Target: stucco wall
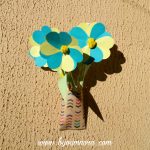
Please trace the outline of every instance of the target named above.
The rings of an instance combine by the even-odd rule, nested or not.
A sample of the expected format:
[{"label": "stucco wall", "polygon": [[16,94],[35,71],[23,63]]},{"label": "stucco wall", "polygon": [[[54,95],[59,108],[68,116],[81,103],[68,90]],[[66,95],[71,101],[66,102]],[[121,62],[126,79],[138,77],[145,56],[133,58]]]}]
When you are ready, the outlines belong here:
[{"label": "stucco wall", "polygon": [[[65,140],[93,140],[97,141],[112,140],[112,146],[86,146],[86,149],[138,150],[150,150],[150,82],[149,78],[150,74],[150,70],[149,66],[150,60],[150,4],[149,0],[58,0],[2,0],[0,3],[0,21],[1,25],[0,32],[1,50],[0,61],[1,76],[0,77],[1,92],[0,105],[0,148],[4,150],[8,149],[11,150],[55,149],[62,148],[56,144],[52,146],[38,146],[37,142],[41,140],[52,140],[57,142],[61,136]],[[41,26],[46,24],[53,27],[57,27],[61,30],[67,31],[72,27],[82,22],[99,21],[104,23],[109,31],[113,36],[117,45],[113,50],[112,60],[108,60],[102,64],[97,66],[96,72],[90,71],[91,76],[87,77],[89,90],[87,99],[95,100],[101,112],[104,122],[89,108],[88,115],[87,129],[80,131],[59,131],[59,119],[60,101],[61,97],[57,85],[57,74],[43,70],[34,66],[34,62],[26,55],[29,48],[28,38],[35,29],[40,29]],[[85,149],[84,146],[75,146],[75,149]],[[71,146],[63,148],[69,150]],[[92,105],[93,110],[97,109]]]}]

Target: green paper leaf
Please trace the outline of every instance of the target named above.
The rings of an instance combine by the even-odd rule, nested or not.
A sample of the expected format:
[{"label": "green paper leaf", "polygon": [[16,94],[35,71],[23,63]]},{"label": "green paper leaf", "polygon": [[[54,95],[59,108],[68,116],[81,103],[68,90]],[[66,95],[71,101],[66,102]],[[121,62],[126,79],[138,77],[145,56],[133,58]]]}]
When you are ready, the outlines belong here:
[{"label": "green paper leaf", "polygon": [[69,89],[68,90],[67,79],[67,75],[66,75],[63,77],[59,78],[58,82],[58,86],[63,99],[65,100],[66,98],[67,93]]}]

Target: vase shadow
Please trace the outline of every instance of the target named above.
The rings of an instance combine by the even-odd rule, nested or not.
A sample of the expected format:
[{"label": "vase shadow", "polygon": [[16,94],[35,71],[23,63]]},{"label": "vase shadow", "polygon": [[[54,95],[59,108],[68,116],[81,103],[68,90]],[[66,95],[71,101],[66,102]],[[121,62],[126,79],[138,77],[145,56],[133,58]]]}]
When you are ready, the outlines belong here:
[{"label": "vase shadow", "polygon": [[115,45],[110,49],[111,53],[111,54],[109,58],[98,63],[93,63],[89,69],[86,75],[84,84],[83,88],[84,102],[85,118],[86,128],[87,126],[88,110],[89,106],[99,118],[103,121],[104,121],[104,119],[100,110],[95,100],[90,92],[90,89],[96,85],[97,81],[106,81],[107,77],[107,75],[110,75],[114,73],[119,73],[122,71],[122,67],[121,64],[125,63],[126,60],[123,54],[123,53],[118,50],[118,46],[116,45]]}]

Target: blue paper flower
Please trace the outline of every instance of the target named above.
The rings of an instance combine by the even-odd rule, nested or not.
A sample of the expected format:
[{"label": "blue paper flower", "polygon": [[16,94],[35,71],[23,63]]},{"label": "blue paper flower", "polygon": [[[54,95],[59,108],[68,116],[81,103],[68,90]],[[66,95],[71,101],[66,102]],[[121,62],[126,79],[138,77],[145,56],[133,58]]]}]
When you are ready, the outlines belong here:
[{"label": "blue paper flower", "polygon": [[81,62],[83,60],[83,56],[80,48],[78,45],[77,40],[70,36],[68,33],[64,32],[56,33],[58,32],[50,32],[46,37],[46,42],[44,42],[41,46],[40,52],[42,57],[47,60],[48,67],[52,69],[55,69],[59,67],[63,70],[67,72],[69,72],[75,69],[77,65],[77,63]]},{"label": "blue paper flower", "polygon": [[[94,23],[90,24],[86,23],[82,23],[78,26],[74,27],[70,30],[69,34],[77,39],[78,39],[79,45],[81,49],[82,47],[83,52],[89,56],[94,59],[94,62],[99,62],[103,59],[107,59],[110,55],[110,48],[112,48],[114,44],[114,41],[109,33],[105,31],[105,26],[101,23]],[[88,62],[89,60],[89,59],[85,61]]]},{"label": "blue paper flower", "polygon": [[46,35],[51,32],[54,31],[60,32],[57,29],[48,27],[49,26],[44,26],[40,29],[42,30],[38,30],[34,31],[32,35],[29,40],[30,40],[30,45],[31,43],[32,47],[29,52],[29,55],[34,59],[35,63],[36,66],[43,67],[48,67],[47,62],[47,60],[41,56],[40,52],[40,48],[41,44],[45,42],[46,40]]}]

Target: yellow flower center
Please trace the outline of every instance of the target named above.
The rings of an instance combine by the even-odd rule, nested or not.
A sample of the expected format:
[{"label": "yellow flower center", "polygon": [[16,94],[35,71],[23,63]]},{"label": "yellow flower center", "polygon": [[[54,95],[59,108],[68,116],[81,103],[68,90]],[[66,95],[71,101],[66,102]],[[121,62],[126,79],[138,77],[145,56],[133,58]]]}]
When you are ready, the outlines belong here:
[{"label": "yellow flower center", "polygon": [[61,49],[62,53],[67,54],[69,51],[68,47],[66,45],[63,45],[62,47],[61,45]]},{"label": "yellow flower center", "polygon": [[92,48],[90,49],[95,48],[96,44],[97,44],[95,40],[93,39],[95,38],[89,38],[88,40],[88,44],[89,48]]}]

